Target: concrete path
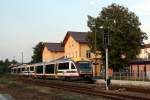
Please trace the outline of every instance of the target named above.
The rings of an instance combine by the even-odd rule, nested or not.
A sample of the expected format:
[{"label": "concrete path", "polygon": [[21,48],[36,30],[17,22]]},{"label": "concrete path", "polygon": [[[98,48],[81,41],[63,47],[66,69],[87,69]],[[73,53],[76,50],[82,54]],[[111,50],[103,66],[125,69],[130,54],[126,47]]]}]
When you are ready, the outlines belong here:
[{"label": "concrete path", "polygon": [[[126,85],[139,86],[145,86],[150,87],[150,82],[140,81],[134,81],[120,80],[111,80],[111,84],[116,85],[114,84],[119,85]],[[98,79],[97,78],[96,83],[104,83],[105,85],[105,83],[104,79]]]}]

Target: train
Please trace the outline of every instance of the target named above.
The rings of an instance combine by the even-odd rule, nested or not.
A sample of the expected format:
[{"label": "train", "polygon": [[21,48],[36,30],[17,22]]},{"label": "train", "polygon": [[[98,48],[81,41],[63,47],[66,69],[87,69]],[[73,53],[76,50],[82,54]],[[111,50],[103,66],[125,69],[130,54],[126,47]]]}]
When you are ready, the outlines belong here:
[{"label": "train", "polygon": [[45,78],[62,79],[66,80],[75,79],[91,79],[92,77],[92,65],[90,61],[80,60],[82,61],[76,61],[76,62],[70,59],[61,59],[63,60],[58,60],[47,62],[38,63],[26,65],[27,64],[24,64],[14,67],[11,68],[11,73],[12,75],[27,76],[37,78]]}]

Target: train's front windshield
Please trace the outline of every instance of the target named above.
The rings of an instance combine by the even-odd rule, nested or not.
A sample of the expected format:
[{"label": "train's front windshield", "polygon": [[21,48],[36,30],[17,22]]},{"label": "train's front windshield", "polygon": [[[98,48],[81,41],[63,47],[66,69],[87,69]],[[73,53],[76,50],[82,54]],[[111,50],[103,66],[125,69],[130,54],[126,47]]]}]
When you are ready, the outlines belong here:
[{"label": "train's front windshield", "polygon": [[83,62],[78,62],[77,64],[80,70],[91,70],[91,66],[90,62],[85,62],[81,61]]}]

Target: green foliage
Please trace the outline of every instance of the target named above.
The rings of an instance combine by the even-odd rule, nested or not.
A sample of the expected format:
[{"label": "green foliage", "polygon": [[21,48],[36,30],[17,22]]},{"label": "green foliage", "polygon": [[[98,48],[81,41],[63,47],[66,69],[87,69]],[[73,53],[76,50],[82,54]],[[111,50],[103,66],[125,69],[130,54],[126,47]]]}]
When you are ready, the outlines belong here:
[{"label": "green foliage", "polygon": [[11,62],[12,64],[16,64],[19,63],[15,60],[12,60]]},{"label": "green foliage", "polygon": [[13,60],[14,61],[10,61],[7,59],[4,60],[6,61],[0,60],[0,74],[5,73],[7,73],[9,70],[8,66],[12,64],[17,64],[17,61]]},{"label": "green foliage", "polygon": [[44,44],[41,42],[40,42],[32,49],[34,49],[33,52],[32,60],[31,63],[35,63],[42,62],[42,55],[44,47]]},{"label": "green foliage", "polygon": [[[114,68],[114,69],[118,70],[124,66],[127,66],[128,62],[129,61],[136,58],[136,55],[139,54],[142,43],[143,45],[143,40],[146,39],[147,39],[147,37],[146,33],[142,32],[142,31],[140,28],[141,23],[139,22],[139,18],[132,12],[128,10],[129,9],[116,4],[112,4],[107,7],[102,9],[102,10],[96,18],[89,16],[88,17],[88,22],[87,24],[91,31],[91,33],[87,38],[87,39],[89,42],[89,46],[91,47],[91,51],[95,52],[94,51],[94,44],[95,36],[94,34],[96,31],[97,37],[96,36],[97,42],[97,51],[98,49],[101,53],[103,61],[105,61],[105,52],[103,44],[103,37],[104,31],[108,30],[107,31],[109,34],[109,57],[109,66]],[[122,57],[124,54],[125,58]]]},{"label": "green foliage", "polygon": [[0,64],[0,73],[4,73],[7,72],[8,68],[8,67],[10,63],[8,59],[4,60],[6,61],[2,61],[1,59]]}]

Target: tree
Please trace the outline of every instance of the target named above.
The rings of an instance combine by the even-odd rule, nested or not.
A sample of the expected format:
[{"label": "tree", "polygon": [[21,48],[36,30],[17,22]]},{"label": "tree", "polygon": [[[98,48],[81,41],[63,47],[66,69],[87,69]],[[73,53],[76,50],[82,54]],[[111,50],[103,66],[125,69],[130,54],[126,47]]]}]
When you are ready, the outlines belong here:
[{"label": "tree", "polygon": [[8,66],[12,63],[7,59],[5,59],[4,64],[4,71],[5,73],[8,72]]},{"label": "tree", "polygon": [[14,58],[11,62],[11,64],[17,64],[18,63]]},{"label": "tree", "polygon": [[30,62],[35,63],[42,62],[42,55],[44,47],[44,44],[41,42],[40,42],[32,49],[34,49],[33,52],[32,61]]},{"label": "tree", "polygon": [[1,74],[6,73],[10,70],[9,69],[8,66],[12,63],[7,59],[4,60],[6,61],[0,60],[0,74],[3,73]]},{"label": "tree", "polygon": [[97,42],[97,51],[98,49],[101,53],[103,62],[105,61],[105,52],[103,44],[103,36],[104,32],[108,32],[109,34],[109,58],[109,67],[113,67],[117,71],[124,66],[127,66],[129,61],[136,58],[136,55],[139,54],[142,43],[143,45],[143,40],[148,38],[147,37],[147,36],[140,28],[141,23],[139,22],[139,18],[132,12],[123,6],[121,6],[116,4],[112,4],[107,7],[104,7],[97,17],[96,18],[89,16],[88,15],[88,20],[87,24],[91,31],[87,38],[90,47],[92,52],[94,52],[94,42],[95,38],[94,34],[96,31],[97,37],[96,36]]},{"label": "tree", "polygon": [[0,60],[0,74],[4,72],[4,64],[3,60]]}]

